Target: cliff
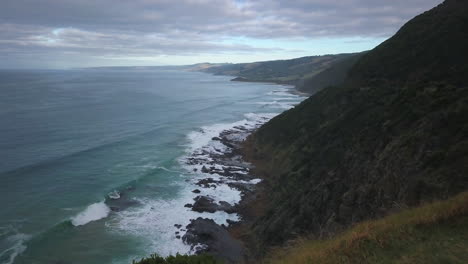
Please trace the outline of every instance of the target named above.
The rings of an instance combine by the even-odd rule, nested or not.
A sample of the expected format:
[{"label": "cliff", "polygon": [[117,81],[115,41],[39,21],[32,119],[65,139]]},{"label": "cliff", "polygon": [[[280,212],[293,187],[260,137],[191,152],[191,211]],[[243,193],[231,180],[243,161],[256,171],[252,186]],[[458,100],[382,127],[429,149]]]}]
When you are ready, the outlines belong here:
[{"label": "cliff", "polygon": [[249,137],[245,145],[247,157],[257,166],[256,173],[264,177],[266,209],[263,214],[252,226],[254,244],[257,252],[263,252],[266,247],[278,245],[304,234],[321,237],[336,233],[360,221],[385,216],[389,213],[437,199],[444,199],[466,190],[468,185],[468,49],[468,1],[448,0],[442,4],[414,18],[405,25],[392,37],[371,51],[361,56],[351,68],[342,84],[324,89],[294,108],[274,118]]}]

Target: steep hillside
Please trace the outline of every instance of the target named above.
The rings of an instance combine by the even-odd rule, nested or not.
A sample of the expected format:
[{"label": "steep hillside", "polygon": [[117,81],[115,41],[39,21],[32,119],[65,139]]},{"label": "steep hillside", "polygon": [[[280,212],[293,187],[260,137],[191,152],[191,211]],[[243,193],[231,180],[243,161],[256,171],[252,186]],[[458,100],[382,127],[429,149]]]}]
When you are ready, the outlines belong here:
[{"label": "steep hillside", "polygon": [[437,7],[416,17],[401,28],[397,34],[360,58],[351,69],[348,77],[342,85],[324,89],[294,108],[274,118],[249,138],[246,143],[246,154],[257,166],[256,173],[264,176],[265,200],[269,202],[265,213],[253,226],[255,246],[262,248],[273,245],[279,245],[299,234],[309,233],[318,236],[335,233],[359,221],[382,216],[405,207],[418,205],[423,202],[450,197],[468,188],[468,49],[468,1],[448,0]]},{"label": "steep hillside", "polygon": [[245,81],[272,82],[290,84],[298,84],[301,80],[309,78],[319,73],[328,68],[335,63],[354,54],[340,54],[336,55],[312,56],[286,60],[280,60],[248,63],[232,64],[216,65],[202,69],[200,71],[221,75],[226,75],[240,77]]},{"label": "steep hillside", "polygon": [[350,79],[354,81],[356,85],[372,85],[377,82],[380,84],[395,85],[405,84],[410,85],[425,85],[436,82],[448,82],[456,86],[466,85],[467,80],[468,64],[466,60],[466,50],[468,39],[468,16],[466,12],[468,2],[464,0],[447,0],[444,4],[414,18],[398,31],[395,36],[386,41],[364,56],[350,72]]},{"label": "steep hillside", "polygon": [[296,87],[299,91],[304,92],[310,94],[314,94],[319,91],[330,86],[342,85],[347,77],[348,73],[351,68],[365,53],[366,52],[361,53],[353,54],[352,55],[341,58],[333,62],[329,67],[318,73],[312,76],[302,80],[298,83]]}]

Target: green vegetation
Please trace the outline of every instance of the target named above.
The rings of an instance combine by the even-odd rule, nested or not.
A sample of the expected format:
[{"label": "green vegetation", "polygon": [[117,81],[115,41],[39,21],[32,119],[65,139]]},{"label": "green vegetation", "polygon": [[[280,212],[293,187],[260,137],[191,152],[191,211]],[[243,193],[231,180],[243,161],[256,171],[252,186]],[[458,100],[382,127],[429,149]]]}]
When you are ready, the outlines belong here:
[{"label": "green vegetation", "polygon": [[213,257],[208,255],[181,255],[177,254],[176,256],[169,256],[164,258],[156,254],[152,254],[149,258],[144,258],[139,261],[133,261],[133,264],[219,264],[223,263],[219,261]]},{"label": "green vegetation", "polygon": [[[203,65],[204,71],[219,74],[239,76],[240,80],[281,82],[295,84],[303,91],[315,94],[297,106],[274,118],[259,129],[246,140],[244,149],[246,157],[255,164],[255,175],[265,178],[260,185],[262,192],[257,218],[252,225],[240,234],[253,255],[259,259],[271,248],[278,249],[264,260],[268,263],[468,263],[468,123],[468,0],[446,0],[444,3],[416,17],[405,25],[392,37],[371,51],[356,55],[306,57],[293,60],[211,66]],[[296,241],[295,246],[284,249],[286,241]],[[297,240],[306,235],[314,239]],[[450,199],[442,202],[433,201]]]},{"label": "green vegetation", "polygon": [[311,56],[287,60],[282,60],[259,62],[234,64],[212,65],[206,65],[202,68],[196,68],[198,70],[219,75],[225,75],[241,77],[243,81],[270,82],[296,85],[302,83],[304,79],[308,79],[329,68],[336,63],[346,58],[353,56],[355,54],[339,54],[337,55]]},{"label": "green vegetation", "polygon": [[435,82],[448,82],[457,86],[463,86],[467,84],[468,63],[466,63],[466,46],[468,39],[467,27],[468,27],[467,2],[460,0],[446,0],[443,4],[414,18],[407,23],[392,37],[361,58],[350,71],[350,80],[356,85],[373,85],[377,83],[389,85],[398,85],[403,84],[410,86],[430,85]]},{"label": "green vegetation", "polygon": [[288,263],[288,264],[301,263],[333,264],[337,263],[419,263],[423,264],[440,263],[468,263],[468,191],[446,201],[438,202],[413,209],[406,210],[379,220],[365,222],[358,224],[344,233],[334,238],[322,240],[306,240],[298,241],[295,246],[273,252],[264,262],[273,264]]},{"label": "green vegetation", "polygon": [[323,89],[296,107],[274,118],[249,137],[246,143],[246,153],[250,160],[256,164],[256,173],[263,176],[268,204],[264,214],[253,225],[252,247],[254,252],[263,253],[269,246],[279,246],[301,234],[312,234],[320,237],[337,233],[356,223],[386,215],[388,212],[438,199],[445,199],[468,189],[468,95],[468,13],[468,1],[448,0],[439,6],[415,18],[409,22],[394,36],[360,58],[351,69],[343,84]]}]

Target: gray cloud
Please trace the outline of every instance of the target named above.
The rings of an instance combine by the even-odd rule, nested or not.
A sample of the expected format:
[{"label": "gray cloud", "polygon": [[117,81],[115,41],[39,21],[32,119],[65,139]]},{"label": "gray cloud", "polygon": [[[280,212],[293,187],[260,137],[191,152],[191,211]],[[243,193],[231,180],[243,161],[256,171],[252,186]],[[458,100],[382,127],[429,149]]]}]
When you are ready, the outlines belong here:
[{"label": "gray cloud", "polygon": [[412,17],[442,2],[441,0],[342,0],[338,1],[324,0],[253,0],[131,0],[5,0],[1,2],[0,15],[0,56],[14,62],[15,56],[25,58],[32,56],[66,54],[72,55],[110,57],[124,54],[128,57],[163,55],[190,55],[237,52],[242,53],[295,51],[281,48],[261,47],[254,45],[232,44],[229,39],[242,37],[252,39],[313,39],[325,37],[388,37]]}]

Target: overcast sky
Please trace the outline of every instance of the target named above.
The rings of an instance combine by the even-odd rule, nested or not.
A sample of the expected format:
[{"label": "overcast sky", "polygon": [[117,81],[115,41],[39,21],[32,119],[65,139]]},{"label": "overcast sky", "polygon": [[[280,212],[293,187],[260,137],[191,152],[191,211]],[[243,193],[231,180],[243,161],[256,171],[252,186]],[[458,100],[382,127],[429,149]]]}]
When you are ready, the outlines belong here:
[{"label": "overcast sky", "polygon": [[416,15],[439,4],[442,0],[243,0],[0,0],[0,68],[55,68],[132,65],[176,65],[203,62],[248,62],[261,60],[284,59],[312,55],[361,51],[371,49],[393,34],[407,21]]}]

